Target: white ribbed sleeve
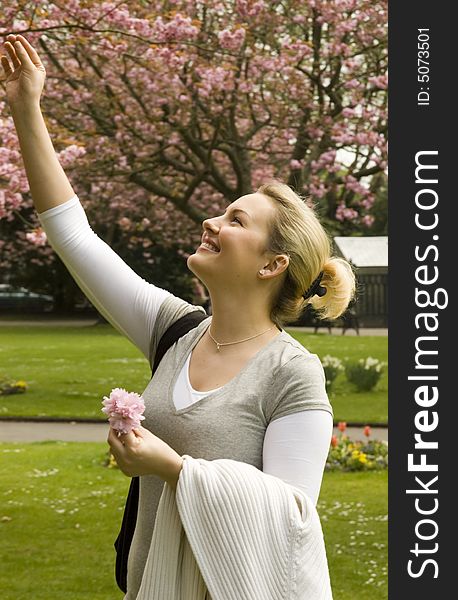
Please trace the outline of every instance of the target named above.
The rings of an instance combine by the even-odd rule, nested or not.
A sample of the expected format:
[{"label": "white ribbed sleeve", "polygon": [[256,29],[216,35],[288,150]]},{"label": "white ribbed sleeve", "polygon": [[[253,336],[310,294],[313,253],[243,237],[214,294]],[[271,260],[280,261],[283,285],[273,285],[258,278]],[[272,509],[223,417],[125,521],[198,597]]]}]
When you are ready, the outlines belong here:
[{"label": "white ribbed sleeve", "polygon": [[[153,537],[140,589],[137,600],[283,600],[332,600],[332,595],[325,546],[319,517],[312,501],[305,493],[275,477],[261,472],[252,465],[228,459],[209,461],[183,455],[183,465],[175,494],[169,485],[165,483],[158,509]],[[300,512],[296,499],[303,508]]]}]

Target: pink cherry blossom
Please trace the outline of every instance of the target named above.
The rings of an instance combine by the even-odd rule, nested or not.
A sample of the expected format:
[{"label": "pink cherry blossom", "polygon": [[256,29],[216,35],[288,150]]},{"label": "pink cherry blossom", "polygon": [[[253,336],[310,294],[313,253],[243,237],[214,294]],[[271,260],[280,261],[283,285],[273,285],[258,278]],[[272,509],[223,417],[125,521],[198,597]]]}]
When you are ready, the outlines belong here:
[{"label": "pink cherry blossom", "polygon": [[367,227],[370,227],[373,223],[375,219],[376,218],[372,215],[365,215],[361,218],[361,222]]},{"label": "pink cherry blossom", "polygon": [[388,79],[387,75],[379,75],[381,76],[371,77],[367,81],[372,84],[376,87],[382,89],[387,89],[388,83]]},{"label": "pink cherry blossom", "polygon": [[[365,232],[371,225],[370,213],[376,192],[371,180],[387,169],[386,119],[387,94],[386,3],[373,3],[362,0],[311,0],[289,11],[281,3],[262,0],[209,1],[179,0],[129,3],[112,0],[67,0],[63,2],[48,0],[45,11],[35,11],[35,3],[3,3],[0,33],[23,32],[40,53],[48,74],[42,105],[56,152],[97,233],[149,266],[155,263],[155,250],[172,248],[182,259],[200,240],[202,218],[223,213],[228,201],[250,192],[272,176],[286,181],[293,175],[298,191],[313,195],[327,219],[335,219],[336,230]],[[58,259],[50,246],[34,233],[38,227],[11,112],[4,99],[0,97],[0,214],[2,221],[1,271],[19,270],[35,281],[38,263],[56,277],[60,286],[68,285],[57,267]],[[352,181],[346,176],[374,166],[379,173]],[[340,159],[349,152],[355,157],[355,165]],[[203,166],[207,171],[195,188],[195,179]],[[315,48],[312,41],[317,32],[321,43]],[[114,231],[109,227],[125,218]],[[319,88],[313,73],[320,73]]]},{"label": "pink cherry blossom", "polygon": [[102,412],[108,415],[110,426],[121,434],[129,433],[133,429],[140,426],[140,422],[146,418],[143,415],[145,408],[143,397],[137,393],[129,392],[122,388],[113,388],[109,397],[104,396],[102,404],[103,404]]},{"label": "pink cherry blossom", "polygon": [[265,2],[262,0],[236,0],[236,7],[237,11],[241,16],[249,18],[257,17],[261,13],[265,7]]},{"label": "pink cherry blossom", "polygon": [[119,225],[122,229],[127,230],[131,228],[132,226],[132,220],[127,217],[122,217],[118,222]]},{"label": "pink cherry blossom", "polygon": [[340,221],[346,221],[344,220],[350,221],[354,220],[358,218],[358,212],[354,209],[350,207],[346,207],[343,203],[340,203],[336,209],[335,218]]},{"label": "pink cherry blossom", "polygon": [[38,229],[35,229],[31,232],[27,232],[26,235],[27,240],[29,241],[33,244],[37,246],[44,246],[47,242],[47,238],[46,233],[40,228],[36,228]]},{"label": "pink cherry blossom", "polygon": [[361,87],[362,85],[362,83],[356,79],[351,79],[344,84],[344,87],[347,89],[357,89]]},{"label": "pink cherry blossom", "polygon": [[240,27],[233,31],[226,29],[218,33],[218,39],[221,46],[223,48],[235,51],[239,50],[245,40],[246,32],[244,28]]},{"label": "pink cherry blossom", "polygon": [[296,160],[297,159],[293,159],[290,161],[290,165],[291,169],[300,169],[304,167],[304,161]]}]

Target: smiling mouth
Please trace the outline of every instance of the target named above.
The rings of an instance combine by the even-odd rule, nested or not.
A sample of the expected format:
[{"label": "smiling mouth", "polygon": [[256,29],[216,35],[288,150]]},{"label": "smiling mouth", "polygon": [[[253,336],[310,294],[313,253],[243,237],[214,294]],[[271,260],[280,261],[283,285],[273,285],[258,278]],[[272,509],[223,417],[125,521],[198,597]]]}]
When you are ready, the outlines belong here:
[{"label": "smiling mouth", "polygon": [[204,249],[211,252],[215,253],[219,253],[219,249],[218,249],[214,246],[213,245],[206,242],[202,242],[200,246],[199,245],[199,249]]}]

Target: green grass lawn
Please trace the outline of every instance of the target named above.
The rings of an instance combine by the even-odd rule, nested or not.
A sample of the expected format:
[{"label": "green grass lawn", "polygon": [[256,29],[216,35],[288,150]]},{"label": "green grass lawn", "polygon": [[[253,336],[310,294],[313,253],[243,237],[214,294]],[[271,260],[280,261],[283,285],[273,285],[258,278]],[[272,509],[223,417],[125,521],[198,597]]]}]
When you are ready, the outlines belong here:
[{"label": "green grass lawn", "polygon": [[[113,543],[118,531],[129,480],[118,470],[103,467],[107,445],[102,443],[79,443],[45,442],[29,444],[0,444],[0,534],[2,541],[0,552],[0,585],[2,600],[60,600],[65,597],[74,600],[121,600],[123,594],[117,589],[114,579],[114,555]],[[323,527],[334,596],[334,600],[385,600],[387,596],[387,471],[381,472],[353,473],[325,472],[318,508]]]},{"label": "green grass lawn", "polygon": [[147,360],[137,348],[110,325],[98,325],[89,327],[52,327],[15,327],[1,326],[0,331],[0,370],[10,377],[25,380],[29,387],[25,394],[0,396],[0,415],[9,416],[84,417],[106,419],[101,410],[103,396],[108,395],[113,387],[123,387],[130,391],[142,392],[150,379],[150,368]]},{"label": "green grass lawn", "polygon": [[[113,387],[123,387],[130,391],[142,392],[150,378],[150,370],[147,360],[136,347],[109,325],[82,327],[32,326],[25,327],[1,326],[0,331],[0,372],[12,378],[25,380],[29,387],[24,395],[0,396],[0,416],[24,416],[105,418],[100,409],[103,396],[108,395]],[[358,392],[347,382],[343,373],[339,374],[329,395],[336,421],[367,423],[387,423],[387,375],[386,370],[372,392]],[[322,333],[312,334],[291,330],[291,334],[307,348],[321,357],[328,354],[344,359],[348,357],[354,359],[370,356],[386,361],[388,349],[387,337],[371,336],[335,336]]]},{"label": "green grass lawn", "polygon": [[386,600],[388,596],[388,470],[363,472],[325,472],[317,509],[320,515],[325,539],[333,593],[333,600]]},{"label": "green grass lawn", "polygon": [[[364,423],[388,423],[388,373],[386,367],[379,381],[373,390],[369,392],[357,392],[354,386],[347,381],[344,372],[340,373],[336,379],[328,395],[333,408],[335,421],[342,421]],[[291,329],[289,333],[310,351],[322,357],[328,354],[342,359],[356,360],[370,356],[388,363],[388,336],[360,336],[330,335],[323,333],[310,334]]]}]

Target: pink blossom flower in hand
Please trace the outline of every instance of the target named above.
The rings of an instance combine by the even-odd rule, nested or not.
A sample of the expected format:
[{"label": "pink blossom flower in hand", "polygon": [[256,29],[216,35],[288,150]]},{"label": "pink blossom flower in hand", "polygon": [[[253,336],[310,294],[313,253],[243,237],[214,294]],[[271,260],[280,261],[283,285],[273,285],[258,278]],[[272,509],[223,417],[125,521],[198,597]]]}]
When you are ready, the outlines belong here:
[{"label": "pink blossom flower in hand", "polygon": [[125,434],[140,426],[140,421],[146,419],[143,415],[145,408],[143,397],[137,393],[129,392],[122,388],[114,388],[111,392],[109,397],[104,396],[102,412],[108,415],[108,419],[111,427],[118,431],[118,435]]}]

